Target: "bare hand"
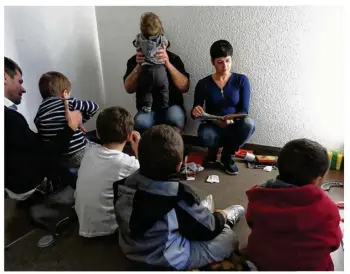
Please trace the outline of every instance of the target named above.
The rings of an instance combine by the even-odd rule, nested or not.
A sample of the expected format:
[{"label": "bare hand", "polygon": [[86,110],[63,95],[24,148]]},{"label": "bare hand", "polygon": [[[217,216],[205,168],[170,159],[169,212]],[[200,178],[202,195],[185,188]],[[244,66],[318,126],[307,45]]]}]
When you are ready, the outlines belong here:
[{"label": "bare hand", "polygon": [[142,64],[144,62],[145,58],[145,57],[142,52],[140,48],[137,48],[136,55],[136,60],[137,64]]},{"label": "bare hand", "polygon": [[86,135],[87,131],[85,127],[82,125],[80,125],[80,129],[83,133],[84,134]]},{"label": "bare hand", "polygon": [[69,104],[68,100],[64,100],[65,112],[65,117],[69,126],[70,127],[74,130],[76,130],[82,122],[82,116],[81,112],[77,110],[73,111],[70,111],[69,108]]},{"label": "bare hand", "polygon": [[201,106],[197,106],[192,110],[192,114],[195,118],[199,118],[198,117],[203,115],[204,113],[204,111],[202,107]]},{"label": "bare hand", "polygon": [[132,131],[131,135],[130,142],[132,149],[135,154],[136,155],[137,155],[138,147],[141,137],[140,133],[136,131]]},{"label": "bare hand", "polygon": [[168,55],[167,53],[165,44],[163,44],[161,49],[158,50],[156,54],[156,56],[160,62],[164,63],[165,66],[168,66],[170,64]]}]

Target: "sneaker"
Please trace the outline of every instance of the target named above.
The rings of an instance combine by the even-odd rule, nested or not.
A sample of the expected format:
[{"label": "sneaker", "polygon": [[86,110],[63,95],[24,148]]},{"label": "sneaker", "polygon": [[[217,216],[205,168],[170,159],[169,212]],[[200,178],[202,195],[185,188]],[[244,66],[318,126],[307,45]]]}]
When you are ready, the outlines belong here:
[{"label": "sneaker", "polygon": [[224,168],[225,172],[230,175],[237,175],[239,171],[238,167],[235,164],[234,160],[231,159],[231,157],[227,160],[223,160],[221,157],[220,163]]},{"label": "sneaker", "polygon": [[147,112],[151,112],[151,107],[147,106],[146,106],[142,107],[142,109],[143,111],[149,113]]},{"label": "sneaker", "polygon": [[213,213],[214,211],[214,202],[213,197],[211,194],[209,195],[201,201],[201,205],[207,208]]},{"label": "sneaker", "polygon": [[244,216],[245,212],[245,210],[243,206],[239,205],[233,205],[223,210],[227,215],[227,220],[233,224],[233,226],[237,225],[241,218],[242,217]]}]

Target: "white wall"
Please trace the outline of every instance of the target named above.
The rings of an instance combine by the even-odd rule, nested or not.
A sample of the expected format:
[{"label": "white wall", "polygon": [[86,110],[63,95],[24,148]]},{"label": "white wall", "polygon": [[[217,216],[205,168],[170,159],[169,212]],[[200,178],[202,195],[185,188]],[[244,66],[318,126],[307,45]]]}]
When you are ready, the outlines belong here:
[{"label": "white wall", "polygon": [[[69,78],[72,84],[72,96],[81,99],[93,100],[104,107],[104,92],[96,20],[94,7],[5,7],[4,11],[5,17],[5,55],[18,63],[23,70],[24,86],[27,91],[18,110],[26,117],[31,129],[36,130],[33,120],[42,100],[38,88],[38,80],[43,73],[52,70],[60,71]],[[96,115],[85,127],[89,130],[95,128]]]},{"label": "white wall", "polygon": [[[197,81],[213,71],[210,62],[209,49],[212,43],[219,39],[228,39],[234,47],[234,58],[233,70],[247,75],[251,82],[252,92],[250,116],[256,121],[256,132],[250,142],[265,145],[282,146],[291,139],[305,137],[317,140],[330,149],[343,150],[343,87],[342,83],[343,69],[342,13],[341,8],[318,7],[96,7],[96,14],[102,61],[107,105],[121,105],[136,113],[134,96],[126,94],[123,86],[122,77],[125,72],[127,59],[136,52],[131,42],[139,31],[139,18],[142,13],[148,11],[156,12],[162,19],[166,34],[172,43],[171,50],[182,58],[188,71],[191,75],[191,84],[190,91],[185,98],[187,111],[190,111],[193,101],[193,92]],[[197,123],[190,119],[186,131],[190,134],[196,134]]]}]

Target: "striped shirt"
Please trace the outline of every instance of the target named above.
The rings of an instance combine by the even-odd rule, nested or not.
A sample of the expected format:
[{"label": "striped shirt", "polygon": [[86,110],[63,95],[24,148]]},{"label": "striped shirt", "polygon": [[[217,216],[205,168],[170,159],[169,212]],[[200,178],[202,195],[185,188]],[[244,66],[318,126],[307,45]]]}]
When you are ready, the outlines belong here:
[{"label": "striped shirt", "polygon": [[[64,127],[67,123],[65,116],[65,108],[63,103],[64,99],[57,97],[51,97],[44,100],[39,107],[38,111],[34,120],[36,126],[39,134],[44,141],[51,141],[59,132],[59,131],[64,129]],[[68,98],[70,111],[80,110],[82,114],[83,118],[83,123],[87,121],[95,115],[99,108],[97,104],[91,101],[81,101],[74,98]],[[77,129],[74,134],[70,143],[68,150],[64,155],[70,155],[75,153],[85,148],[86,142],[85,136],[81,129]]]}]

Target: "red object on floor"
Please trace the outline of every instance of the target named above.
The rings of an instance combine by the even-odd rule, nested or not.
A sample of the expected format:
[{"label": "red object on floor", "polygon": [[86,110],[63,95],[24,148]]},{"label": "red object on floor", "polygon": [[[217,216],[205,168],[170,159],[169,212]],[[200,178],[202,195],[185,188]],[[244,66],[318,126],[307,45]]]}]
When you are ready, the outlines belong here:
[{"label": "red object on floor", "polygon": [[191,152],[187,157],[187,163],[189,163],[193,162],[199,165],[203,166],[203,164],[205,157],[205,153],[203,152]]},{"label": "red object on floor", "polygon": [[246,153],[250,153],[253,154],[253,152],[254,151],[250,150],[239,149],[235,154],[235,156],[241,158],[245,158]]},{"label": "red object on floor", "polygon": [[341,221],[344,222],[344,218],[342,218]]},{"label": "red object on floor", "polygon": [[340,202],[336,203],[337,207],[343,209],[344,209],[344,202]]}]

